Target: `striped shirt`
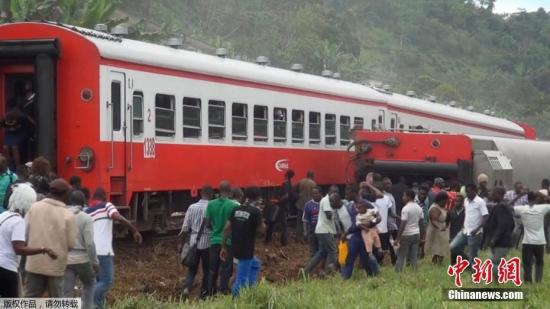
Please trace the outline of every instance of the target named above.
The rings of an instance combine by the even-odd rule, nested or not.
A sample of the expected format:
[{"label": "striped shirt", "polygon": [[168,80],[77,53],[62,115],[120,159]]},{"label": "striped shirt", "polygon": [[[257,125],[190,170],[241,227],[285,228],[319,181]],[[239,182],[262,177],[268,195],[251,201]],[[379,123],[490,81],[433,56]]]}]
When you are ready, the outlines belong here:
[{"label": "striped shirt", "polygon": [[[194,245],[196,243],[196,239],[201,226],[204,222],[206,211],[208,204],[208,200],[202,199],[196,203],[191,205],[186,212],[182,229],[183,232],[187,232],[191,231],[190,236],[190,245]],[[206,249],[210,247],[209,238],[210,240],[211,231],[205,226],[203,229],[201,236],[197,245],[197,249]]]},{"label": "striped shirt", "polygon": [[[504,201],[508,203],[510,203],[519,195],[514,191],[516,190],[508,190],[504,196]],[[527,196],[526,194],[522,196],[511,206],[516,206],[527,205],[528,203]]]},{"label": "striped shirt", "polygon": [[97,256],[114,256],[114,251],[112,246],[113,230],[113,222],[112,218],[114,214],[119,212],[111,202],[93,201],[90,206],[86,211],[92,218],[94,222],[93,228],[94,232],[94,242],[96,249]]}]

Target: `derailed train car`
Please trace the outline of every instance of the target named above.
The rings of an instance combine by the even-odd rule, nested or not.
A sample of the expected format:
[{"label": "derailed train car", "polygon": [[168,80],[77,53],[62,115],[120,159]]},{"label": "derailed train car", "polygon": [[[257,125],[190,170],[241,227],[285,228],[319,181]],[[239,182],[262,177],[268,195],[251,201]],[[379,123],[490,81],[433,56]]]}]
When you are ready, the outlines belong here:
[{"label": "derailed train car", "polygon": [[488,175],[490,182],[489,186],[503,186],[511,189],[516,181],[520,181],[529,187],[534,189],[539,188],[541,180],[545,178],[550,178],[550,165],[545,163],[550,153],[550,142],[546,141],[528,140],[460,134],[356,131],[351,154],[357,180],[361,180],[367,172],[372,171],[391,176],[406,176],[412,181],[432,180],[435,176],[440,176],[463,183],[475,182],[477,175],[484,173]]}]

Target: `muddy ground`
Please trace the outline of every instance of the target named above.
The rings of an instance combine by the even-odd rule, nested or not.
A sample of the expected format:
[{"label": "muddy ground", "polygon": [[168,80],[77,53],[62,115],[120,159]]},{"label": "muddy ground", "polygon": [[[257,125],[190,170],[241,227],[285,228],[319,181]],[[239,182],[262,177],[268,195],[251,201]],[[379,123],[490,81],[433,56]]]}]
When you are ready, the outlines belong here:
[{"label": "muddy ground", "polygon": [[[140,247],[128,240],[115,240],[115,284],[109,295],[110,300],[132,296],[148,294],[164,300],[179,299],[182,291],[182,282],[185,276],[186,270],[179,262],[179,256],[177,250],[177,240],[167,237],[161,239],[148,236]],[[289,246],[281,247],[278,240],[266,245],[259,239],[256,244],[256,252],[262,263],[261,277],[269,281],[278,283],[298,278],[299,269],[306,265],[309,255],[307,243],[297,243],[291,233],[289,240]],[[197,295],[200,283],[201,273],[196,278],[192,297]],[[278,239],[278,235],[274,235],[274,239]]]}]

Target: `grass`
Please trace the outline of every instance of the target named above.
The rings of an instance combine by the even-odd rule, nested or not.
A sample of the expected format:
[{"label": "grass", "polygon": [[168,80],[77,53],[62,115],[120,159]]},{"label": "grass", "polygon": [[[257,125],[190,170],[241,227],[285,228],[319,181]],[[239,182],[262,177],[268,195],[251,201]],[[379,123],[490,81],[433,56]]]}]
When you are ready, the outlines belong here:
[{"label": "grass", "polygon": [[[122,309],[147,308],[270,308],[375,308],[491,308],[497,307],[502,308],[545,308],[550,306],[550,263],[546,262],[543,283],[539,285],[524,285],[516,289],[524,291],[525,300],[519,301],[484,302],[445,301],[443,294],[443,288],[454,288],[453,279],[446,274],[446,267],[440,267],[432,266],[426,258],[420,262],[419,271],[415,273],[408,269],[398,275],[389,267],[382,267],[380,276],[373,278],[366,278],[364,273],[357,268],[352,279],[345,281],[338,276],[334,276],[323,280],[306,280],[302,279],[283,285],[274,284],[263,281],[256,287],[244,291],[239,299],[234,300],[229,296],[218,297],[204,302],[176,300],[172,302],[163,302],[156,300],[153,296],[133,297],[120,300],[113,304],[112,308]],[[471,281],[470,273],[464,272],[462,277],[464,288],[483,287],[474,285]],[[511,283],[503,285],[490,285],[486,287],[502,287],[511,288],[515,286]],[[518,256],[519,252],[515,251],[513,255]]]}]

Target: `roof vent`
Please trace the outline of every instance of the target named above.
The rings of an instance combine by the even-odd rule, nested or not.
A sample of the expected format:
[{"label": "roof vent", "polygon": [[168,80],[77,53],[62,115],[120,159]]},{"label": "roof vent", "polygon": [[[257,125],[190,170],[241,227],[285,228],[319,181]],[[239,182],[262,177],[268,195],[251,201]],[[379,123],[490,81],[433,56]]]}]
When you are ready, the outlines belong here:
[{"label": "roof vent", "polygon": [[391,92],[391,85],[387,84],[384,84],[382,87],[382,89],[389,92],[390,90]]},{"label": "roof vent", "polygon": [[469,105],[466,109],[471,112],[474,111],[474,107],[471,105]]},{"label": "roof vent", "polygon": [[296,63],[292,64],[292,65],[290,69],[295,72],[303,72],[304,68],[302,64]]},{"label": "roof vent", "polygon": [[183,39],[178,37],[172,37],[167,40],[166,45],[170,47],[175,49],[179,49],[183,47]]},{"label": "roof vent", "polygon": [[105,24],[100,23],[95,25],[94,26],[94,30],[107,33],[108,31],[108,26]]},{"label": "roof vent", "polygon": [[335,79],[341,79],[341,74],[338,72],[334,72],[332,77]]},{"label": "roof vent", "polygon": [[490,112],[491,117],[492,116],[496,116],[494,115],[496,114],[494,110]]},{"label": "roof vent", "polygon": [[458,106],[457,105],[456,101],[451,101],[449,104],[449,106],[454,107]]},{"label": "roof vent", "polygon": [[484,114],[486,115],[490,115],[491,113],[491,111],[489,109],[485,109],[487,110],[484,110]]},{"label": "roof vent", "polygon": [[121,24],[116,26],[111,29],[111,34],[116,36],[123,37],[128,36],[129,33],[128,28],[126,25]]},{"label": "roof vent", "polygon": [[217,49],[216,50],[216,55],[221,58],[226,58],[228,53],[226,48],[219,48]]},{"label": "roof vent", "polygon": [[256,60],[256,63],[263,66],[269,65],[270,62],[268,57],[264,56],[258,56]]},{"label": "roof vent", "polygon": [[407,96],[415,98],[416,96],[416,92],[411,90],[410,90],[406,92],[406,96]]},{"label": "roof vent", "polygon": [[332,77],[333,74],[332,71],[326,69],[324,70],[323,70],[321,74],[323,77],[327,77],[328,78]]},{"label": "roof vent", "polygon": [[435,96],[431,95],[429,95],[427,99],[429,99],[427,100],[434,103],[437,102],[437,98]]}]

